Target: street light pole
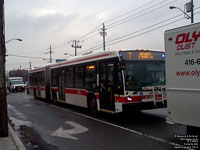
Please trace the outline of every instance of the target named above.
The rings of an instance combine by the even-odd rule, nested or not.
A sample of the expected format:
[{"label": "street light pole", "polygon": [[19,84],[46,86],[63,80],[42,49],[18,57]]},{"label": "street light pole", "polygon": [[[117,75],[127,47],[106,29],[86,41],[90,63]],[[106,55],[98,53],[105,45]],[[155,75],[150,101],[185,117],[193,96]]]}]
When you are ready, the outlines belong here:
[{"label": "street light pole", "polygon": [[101,30],[100,34],[103,38],[103,49],[105,52],[105,36],[108,34],[104,31],[106,31],[105,24],[103,22],[103,28],[101,28],[102,32]]},{"label": "street light pole", "polygon": [[6,92],[5,74],[5,55],[6,51],[5,44],[5,34],[4,12],[4,0],[0,0],[0,137],[7,137],[8,135],[8,118],[7,109]]},{"label": "street light pole", "polygon": [[[179,8],[178,7],[171,6],[169,7],[170,9],[178,9],[185,14],[184,15],[188,16],[186,17],[187,19],[191,19],[191,23],[193,23],[194,22],[194,5],[193,5],[193,0],[191,0],[191,1],[185,4],[186,12]],[[188,15],[186,12],[191,12],[191,16]]]},{"label": "street light pole", "polygon": [[191,23],[195,22],[194,21],[194,10],[193,7],[194,9],[193,1],[194,0],[191,0]]},{"label": "street light pole", "polygon": [[16,40],[22,42],[22,39],[14,38],[15,39],[11,39],[5,42],[5,44],[11,41]]},{"label": "street light pole", "polygon": [[171,6],[168,8],[173,9],[177,9],[181,11],[182,12],[184,12],[182,13],[188,17],[187,19],[191,18],[187,13],[178,7]]}]

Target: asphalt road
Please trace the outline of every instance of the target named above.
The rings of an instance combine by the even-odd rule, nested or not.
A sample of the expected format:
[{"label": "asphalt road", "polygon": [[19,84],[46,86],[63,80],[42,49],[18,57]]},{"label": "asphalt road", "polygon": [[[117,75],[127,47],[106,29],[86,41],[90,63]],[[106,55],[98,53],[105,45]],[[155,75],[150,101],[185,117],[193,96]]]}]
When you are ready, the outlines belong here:
[{"label": "asphalt road", "polygon": [[147,110],[140,113],[130,112],[132,113],[122,113],[115,115],[100,113],[94,115],[87,113],[86,109],[81,109],[76,107],[68,106],[62,107],[43,102],[42,100],[35,100],[30,96],[25,93],[10,93],[7,97],[9,119],[10,119],[15,129],[25,144],[26,148],[29,150],[35,149],[42,150],[42,149],[47,150],[96,150],[149,150],[165,150],[174,149],[182,144],[180,140],[173,137],[176,135],[185,135],[185,126],[181,125],[172,125],[166,124],[165,119],[167,113],[167,109]]}]

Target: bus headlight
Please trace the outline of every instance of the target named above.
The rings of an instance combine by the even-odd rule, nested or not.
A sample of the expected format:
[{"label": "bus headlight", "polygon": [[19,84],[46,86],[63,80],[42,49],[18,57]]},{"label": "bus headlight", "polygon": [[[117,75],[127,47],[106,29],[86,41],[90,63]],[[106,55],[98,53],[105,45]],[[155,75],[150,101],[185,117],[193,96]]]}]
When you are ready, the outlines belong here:
[{"label": "bus headlight", "polygon": [[127,96],[127,101],[132,101],[132,97],[131,96]]}]

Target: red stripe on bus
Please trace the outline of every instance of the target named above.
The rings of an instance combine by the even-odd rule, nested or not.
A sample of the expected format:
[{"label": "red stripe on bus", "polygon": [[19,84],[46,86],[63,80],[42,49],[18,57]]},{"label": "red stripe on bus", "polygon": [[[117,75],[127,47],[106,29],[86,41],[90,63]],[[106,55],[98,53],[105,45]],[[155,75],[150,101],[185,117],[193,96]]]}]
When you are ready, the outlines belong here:
[{"label": "red stripe on bus", "polygon": [[155,95],[155,100],[161,100],[162,98],[162,94],[159,94]]},{"label": "red stripe on bus", "polygon": [[56,92],[60,92],[59,91],[58,87],[51,87],[50,90],[53,91],[51,90],[56,90]]},{"label": "red stripe on bus", "polygon": [[97,100],[98,98],[99,100],[99,93],[97,93],[95,95]]},{"label": "red stripe on bus", "polygon": [[65,89],[65,93],[68,94],[80,95],[87,96],[88,92],[86,90],[78,89]]},{"label": "red stripe on bus", "polygon": [[[142,100],[143,99],[152,99],[153,97],[153,95],[146,95],[142,96],[131,96],[132,100],[131,101],[127,101],[127,97],[126,96],[124,97],[115,96],[115,102],[127,103],[128,102],[138,102]],[[162,94],[159,94],[155,95],[155,100],[161,100],[162,98]]]},{"label": "red stripe on bus", "polygon": [[79,62],[88,60],[92,59],[96,59],[97,58],[109,56],[111,53],[106,53],[108,54],[104,54],[100,55],[87,58],[76,60],[68,62],[61,63],[50,66],[51,68],[54,67],[68,64]]},{"label": "red stripe on bus", "polygon": [[127,97],[123,97],[115,96],[115,102],[127,103],[128,102],[138,102],[142,100],[142,96],[134,96],[130,97],[133,99],[131,101],[127,101]]},{"label": "red stripe on bus", "polygon": [[45,91],[45,87],[40,87],[41,92],[42,91]]}]

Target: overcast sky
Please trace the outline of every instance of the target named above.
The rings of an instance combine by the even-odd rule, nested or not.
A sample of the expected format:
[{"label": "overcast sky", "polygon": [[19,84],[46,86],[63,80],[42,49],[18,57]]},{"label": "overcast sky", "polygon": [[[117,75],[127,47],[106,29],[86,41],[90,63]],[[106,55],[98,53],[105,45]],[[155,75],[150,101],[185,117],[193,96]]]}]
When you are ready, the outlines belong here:
[{"label": "overcast sky", "polygon": [[[10,56],[15,55],[42,58],[49,58],[49,54],[44,54],[50,51],[49,50],[50,45],[52,46],[52,50],[54,53],[52,55],[53,59],[62,59],[68,57],[63,54],[65,53],[69,53],[74,56],[74,48],[71,47],[72,40],[80,40],[81,49],[78,49],[78,54],[84,51],[92,49],[98,51],[96,47],[102,44],[102,37],[99,32],[101,31],[102,23],[105,23],[106,30],[107,34],[106,39],[108,46],[106,46],[106,50],[148,49],[159,50],[164,50],[164,31],[176,27],[190,24],[190,20],[186,19],[178,20],[184,17],[184,16],[179,9],[170,10],[169,6],[175,6],[184,9],[184,4],[191,0],[5,0],[5,17],[6,41],[15,38],[21,38],[23,42],[13,41],[6,44],[7,50],[7,54],[11,54],[6,59],[6,70],[19,69],[21,64],[21,69],[28,69],[30,61],[32,62],[32,67],[38,67],[48,62],[47,60]],[[200,3],[198,0],[194,0],[194,12],[197,13],[194,18],[194,22],[198,22],[200,19]],[[180,16],[170,20],[169,19],[180,14]],[[93,32],[87,36],[83,36],[91,31]]]}]

